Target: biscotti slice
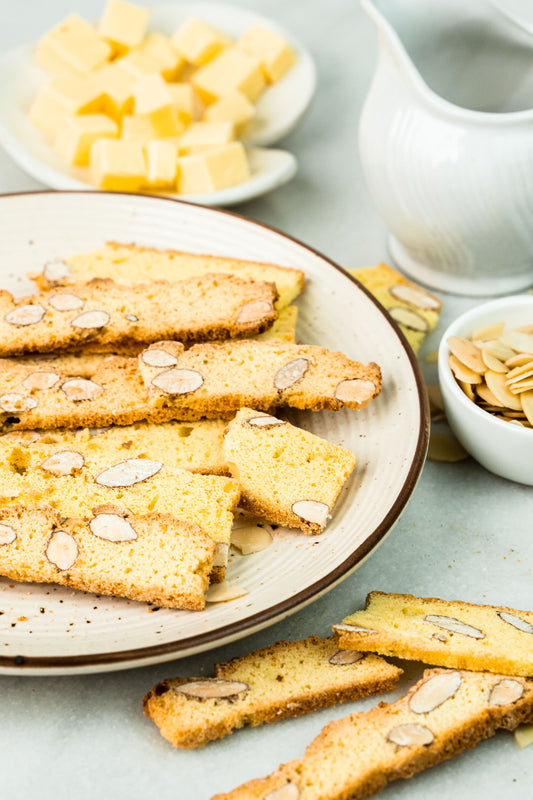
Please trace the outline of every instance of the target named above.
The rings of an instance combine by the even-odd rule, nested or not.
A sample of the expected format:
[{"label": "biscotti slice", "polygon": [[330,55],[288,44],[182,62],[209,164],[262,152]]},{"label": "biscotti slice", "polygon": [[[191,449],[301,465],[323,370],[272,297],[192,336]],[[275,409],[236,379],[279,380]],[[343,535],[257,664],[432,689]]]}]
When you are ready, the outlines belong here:
[{"label": "biscotti slice", "polygon": [[491,736],[500,728],[512,730],[533,716],[533,681],[525,678],[461,671],[425,670],[422,679],[402,698],[390,705],[383,703],[367,712],[356,713],[328,724],[307,748],[302,759],[282,765],[268,777],[251,781],[230,792],[216,795],[211,800],[346,800],[351,797],[360,800],[373,795],[397,778],[407,778],[464,750]]},{"label": "biscotti slice", "polygon": [[359,649],[437,665],[525,676],[533,676],[533,612],[516,610],[502,606],[478,605],[456,601],[449,601],[433,598],[421,598],[410,595],[378,592],[368,594],[365,608],[345,618],[341,624],[332,626],[341,636],[341,646],[349,648]]},{"label": "biscotti slice", "polygon": [[431,332],[437,325],[442,305],[440,299],[433,294],[407,279],[401,273],[382,263],[374,267],[368,267],[348,270],[348,272],[365,286],[371,292],[397,323],[416,354],[427,334]]},{"label": "biscotti slice", "polygon": [[91,519],[101,508],[113,508],[118,513],[144,514],[149,511],[170,514],[180,520],[195,523],[216,542],[217,548],[214,563],[213,581],[223,580],[228,555],[234,511],[240,497],[240,487],[234,479],[219,476],[194,474],[185,469],[171,468],[158,459],[128,458],[113,463],[104,452],[90,454],[88,467],[82,453],[73,449],[61,451],[45,459],[37,466],[28,465],[22,470],[0,471],[0,508],[15,503],[29,507],[42,502],[60,511],[63,517]]},{"label": "biscotti slice", "polygon": [[26,297],[15,303],[10,292],[0,290],[0,356],[21,355],[83,348],[84,344],[110,349],[126,344],[130,346],[146,344],[165,338],[178,339],[186,343],[253,335],[269,328],[278,315],[274,308],[277,292],[274,283],[243,280],[232,275],[207,274],[173,283],[163,281],[127,287],[110,279],[94,279],[86,283],[74,283],[65,290],[56,290]]},{"label": "biscotti slice", "polygon": [[319,346],[290,344],[274,341],[239,340],[239,341],[195,345],[185,351],[179,342],[157,342],[139,355],[139,366],[150,401],[154,408],[173,408],[181,419],[226,417],[244,406],[266,411],[275,406],[287,406],[312,410],[349,408],[356,409],[364,408],[381,391],[381,374],[378,366],[373,363],[366,365],[351,360],[341,352],[332,352]]},{"label": "biscotti slice", "polygon": [[156,513],[133,514],[107,506],[91,518],[64,518],[57,510],[45,505],[29,507],[17,504],[0,510],[0,574],[16,581],[56,583],[91,592],[149,602],[160,606],[192,610],[203,610],[216,548],[215,542],[195,524],[177,520],[173,515]]},{"label": "biscotti slice", "polygon": [[279,642],[226,663],[215,664],[215,678],[178,678],[161,681],[147,694],[143,702],[144,714],[155,722],[163,736],[175,746],[192,749],[224,736],[246,725],[254,726],[304,714],[323,707],[394,689],[402,670],[377,657],[339,650],[337,636],[326,639],[311,636],[303,640]]},{"label": "biscotti slice", "polygon": [[94,277],[108,277],[125,284],[144,283],[157,280],[175,281],[210,273],[225,273],[249,280],[274,282],[277,288],[279,296],[275,307],[280,310],[291,303],[305,288],[305,276],[301,270],[277,265],[218,256],[187,253],[174,250],[160,250],[153,248],[109,242],[104,247],[87,253],[72,255],[63,260],[57,260],[46,264],[41,272],[30,276],[44,290],[67,284],[71,281],[88,280]]},{"label": "biscotti slice", "polygon": [[229,469],[222,449],[223,435],[227,422],[223,420],[202,420],[188,423],[170,422],[158,424],[141,422],[128,426],[115,426],[108,428],[61,429],[45,431],[14,431],[0,436],[0,468],[23,470],[30,466],[35,467],[55,453],[64,450],[76,450],[84,456],[86,465],[91,469],[95,464],[93,457],[104,456],[110,463],[126,458],[137,458],[141,457],[163,461],[168,467],[177,467],[203,474],[229,475]]},{"label": "biscotti slice", "polygon": [[300,529],[309,534],[322,533],[332,513],[339,492],[355,466],[356,457],[347,450],[273,416],[244,407],[228,425],[224,438],[223,449],[231,475],[239,481],[241,488],[241,505],[272,523]]}]

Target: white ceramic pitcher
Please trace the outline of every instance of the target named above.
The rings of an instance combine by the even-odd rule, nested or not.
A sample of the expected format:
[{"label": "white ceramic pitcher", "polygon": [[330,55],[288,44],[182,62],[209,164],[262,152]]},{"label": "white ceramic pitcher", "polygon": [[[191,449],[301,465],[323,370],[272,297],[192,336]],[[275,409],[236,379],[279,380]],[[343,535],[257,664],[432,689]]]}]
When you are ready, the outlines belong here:
[{"label": "white ceramic pitcher", "polygon": [[362,165],[373,199],[391,234],[389,245],[394,260],[405,273],[435,288],[459,294],[486,295],[516,292],[533,284],[533,37],[518,29],[488,3],[471,0],[362,0],[362,7],[379,28],[379,51],[377,68],[362,111],[359,138]]}]

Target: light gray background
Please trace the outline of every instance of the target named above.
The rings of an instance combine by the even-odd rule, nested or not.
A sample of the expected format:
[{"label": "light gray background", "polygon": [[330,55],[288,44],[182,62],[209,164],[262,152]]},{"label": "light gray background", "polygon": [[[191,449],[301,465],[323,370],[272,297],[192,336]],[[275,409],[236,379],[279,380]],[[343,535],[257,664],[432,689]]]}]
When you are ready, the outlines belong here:
[{"label": "light gray background", "polygon": [[[160,800],[206,800],[216,792],[227,791],[247,779],[265,775],[281,762],[300,757],[305,747],[326,722],[375,704],[375,699],[324,710],[300,719],[243,731],[195,752],[175,751],[141,713],[141,698],[158,680],[175,675],[210,674],[212,664],[280,639],[329,634],[330,625],[363,604],[367,592],[377,589],[508,605],[522,610],[532,606],[533,490],[499,479],[469,460],[456,464],[427,463],[409,505],[391,535],[354,575],[313,605],[261,633],[199,656],[143,669],[90,676],[45,678],[1,677],[0,774],[1,797],[50,799],[107,797],[116,800],[156,797]],[[235,0],[235,4],[269,16],[293,31],[313,53],[319,74],[315,101],[299,129],[282,143],[299,158],[299,174],[290,184],[265,197],[237,208],[240,213],[271,224],[315,247],[345,266],[361,266],[387,259],[386,232],[371,203],[361,176],[357,147],[357,123],[376,59],[375,31],[354,0]],[[380,796],[393,800],[501,798],[516,800],[532,796],[533,749],[519,751],[511,734],[501,733],[472,751],[409,780],[390,785]],[[0,0],[0,51],[33,40],[74,9],[88,18],[97,18],[104,4],[97,0]],[[41,188],[0,152],[0,193]],[[439,328],[430,336],[423,353],[434,350],[447,323],[480,300],[443,295],[444,308]],[[422,673],[418,665],[408,665],[399,690],[384,698],[391,701]],[[436,365],[422,364],[429,383],[436,381]]]}]

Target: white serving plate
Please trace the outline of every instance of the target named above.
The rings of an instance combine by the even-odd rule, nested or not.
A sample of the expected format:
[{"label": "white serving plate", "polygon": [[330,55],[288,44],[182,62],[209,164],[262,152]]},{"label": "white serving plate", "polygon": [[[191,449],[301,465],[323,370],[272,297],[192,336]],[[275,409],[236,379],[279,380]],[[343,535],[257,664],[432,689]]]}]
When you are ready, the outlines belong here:
[{"label": "white serving plate", "polygon": [[[250,180],[231,188],[202,195],[180,195],[178,198],[212,206],[224,206],[237,204],[269,192],[290,180],[296,172],[297,163],[293,154],[283,150],[270,150],[265,147],[280,140],[294,129],[304,114],[314,94],[316,80],[314,63],[309,53],[291,34],[265,18],[234,6],[203,3],[177,3],[173,5],[153,7],[150,19],[150,29],[172,34],[189,16],[197,16],[237,37],[253,24],[260,23],[277,30],[288,39],[298,55],[297,63],[279,82],[267,88],[257,103],[256,117],[250,124],[246,139],[252,175]],[[38,90],[50,78],[33,62],[33,44],[8,51],[0,59],[0,143],[18,165],[33,177],[51,188],[63,190],[92,190],[87,169],[69,167],[53,150],[46,137],[30,124],[27,118],[27,112]]]},{"label": "white serving plate", "polygon": [[247,590],[247,595],[226,603],[208,605],[202,613],[152,608],[147,604],[93,595],[47,584],[20,584],[0,577],[0,628],[2,635],[0,674],[53,674],[102,671],[155,663],[205,651],[266,627],[312,602],[349,575],[383,539],[398,518],[416,484],[426,453],[429,423],[427,403],[419,367],[403,336],[378,303],[353,279],[327,258],[276,230],[228,213],[162,198],[114,193],[47,192],[0,196],[0,286],[20,295],[31,288],[24,275],[48,260],[97,247],[109,240],[271,262],[304,269],[309,283],[299,302],[298,340],[319,344],[365,362],[376,361],[383,371],[383,393],[363,411],[297,412],[290,417],[298,424],[355,452],[359,461],[339,500],[333,518],[324,534],[315,537],[292,531],[277,534],[271,547],[252,556],[231,555],[227,580]]}]

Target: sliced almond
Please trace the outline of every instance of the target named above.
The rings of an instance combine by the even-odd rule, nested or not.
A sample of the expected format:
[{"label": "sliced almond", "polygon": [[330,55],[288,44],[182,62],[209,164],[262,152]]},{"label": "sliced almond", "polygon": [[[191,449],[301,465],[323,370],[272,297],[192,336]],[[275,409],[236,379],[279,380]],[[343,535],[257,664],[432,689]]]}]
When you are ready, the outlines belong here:
[{"label": "sliced almond", "polygon": [[194,680],[174,687],[174,691],[192,698],[200,700],[215,699],[227,699],[235,702],[238,696],[249,690],[249,684],[241,681],[235,681],[213,678]]},{"label": "sliced almond", "polygon": [[64,382],[61,387],[62,390],[68,399],[74,402],[87,401],[93,400],[103,393],[104,389],[101,385],[89,379],[79,378],[73,378]]},{"label": "sliced almond", "polygon": [[483,639],[487,636],[484,632],[455,618],[442,615],[426,615],[423,620],[453,633],[456,633],[477,639]]},{"label": "sliced almond", "polygon": [[533,334],[523,333],[517,330],[508,330],[503,333],[501,337],[502,342],[518,353],[523,354],[533,354]]},{"label": "sliced almond", "polygon": [[28,411],[38,406],[37,401],[32,397],[12,392],[0,396],[0,408],[9,413],[17,414]]},{"label": "sliced almond", "polygon": [[57,373],[50,371],[38,371],[30,373],[22,382],[22,385],[29,390],[46,390],[51,388],[59,381],[60,377]]},{"label": "sliced almond", "polygon": [[148,365],[154,367],[166,368],[174,366],[178,363],[178,359],[174,356],[161,348],[151,348],[143,351],[141,356],[143,361]]},{"label": "sliced almond", "polygon": [[152,384],[166,393],[173,395],[179,395],[191,393],[199,389],[203,385],[204,380],[201,374],[195,370],[173,368],[161,373],[152,379]]},{"label": "sliced almond", "polygon": [[522,410],[522,404],[519,398],[509,391],[505,384],[505,376],[500,373],[493,372],[489,369],[484,376],[488,387],[499,402],[508,408],[515,410]]},{"label": "sliced almond", "polygon": [[490,692],[488,701],[489,705],[502,706],[512,704],[522,697],[524,690],[524,684],[516,679],[508,678],[504,678],[493,685]]},{"label": "sliced almond", "polygon": [[247,591],[243,588],[236,585],[232,585],[224,581],[216,584],[212,584],[209,588],[206,595],[206,601],[211,603],[226,602],[239,598],[246,595]]},{"label": "sliced almond", "polygon": [[533,634],[533,625],[528,622],[520,617],[516,615],[503,611],[498,611],[497,613],[500,618],[505,622],[522,632],[526,633]]},{"label": "sliced almond", "polygon": [[302,379],[306,373],[309,367],[309,360],[302,357],[294,359],[286,364],[277,371],[273,380],[274,385],[278,390],[282,391],[292,387],[296,383]]},{"label": "sliced almond", "polygon": [[461,674],[456,671],[437,674],[424,682],[414,693],[409,700],[409,707],[415,714],[424,714],[432,711],[454,696],[460,687],[462,680]]},{"label": "sliced almond", "polygon": [[514,355],[514,351],[511,348],[504,344],[499,340],[493,340],[481,343],[481,349],[497,358],[507,364],[507,360]]},{"label": "sliced almond", "polygon": [[300,500],[292,504],[291,509],[293,513],[305,522],[319,525],[322,530],[325,526],[330,515],[330,510],[328,505],[320,501],[310,500]]},{"label": "sliced almond", "polygon": [[224,542],[217,542],[216,550],[213,563],[213,567],[222,567],[226,566],[228,562],[229,550],[229,545]]},{"label": "sliced almond", "polygon": [[491,353],[486,350],[481,350],[482,359],[487,369],[489,369],[495,372],[508,373],[508,367],[501,360],[497,358]]},{"label": "sliced almond", "polygon": [[399,746],[426,746],[430,744],[434,741],[434,734],[425,726],[414,723],[408,723],[397,726],[387,733],[387,740]]},{"label": "sliced almond", "polygon": [[363,626],[349,624],[347,623],[341,623],[333,626],[334,630],[341,633],[345,632],[352,633],[357,633],[362,635],[375,634],[378,632],[373,629],[367,628]]},{"label": "sliced almond", "polygon": [[271,534],[263,528],[257,525],[251,525],[246,527],[240,527],[236,530],[232,531],[231,540],[231,544],[239,550],[243,555],[247,555],[259,552],[269,547],[273,540]]},{"label": "sliced almond", "polygon": [[506,382],[509,383],[524,379],[533,375],[533,362],[529,356],[529,360],[525,363],[515,367],[515,368],[508,370],[506,377]]},{"label": "sliced almond", "polygon": [[432,635],[431,633],[431,638],[441,642],[445,643],[448,641],[448,637],[446,635],[439,633],[433,633]]},{"label": "sliced almond", "polygon": [[329,658],[329,662],[333,665],[346,665],[355,663],[364,658],[365,654],[356,650],[339,650]]},{"label": "sliced almond", "polygon": [[395,298],[414,307],[424,310],[429,310],[440,311],[442,304],[438,298],[418,287],[412,286],[405,284],[397,284],[389,288],[389,293]]},{"label": "sliced almond", "polygon": [[100,485],[110,488],[128,487],[135,485],[148,479],[159,472],[164,465],[158,461],[140,458],[135,458],[123,461],[116,464],[103,471],[95,477],[95,482]]},{"label": "sliced almond", "polygon": [[45,552],[46,558],[61,571],[71,568],[77,559],[79,551],[77,543],[73,536],[62,530],[56,530],[50,537]]},{"label": "sliced almond", "polygon": [[510,392],[515,395],[521,394],[527,391],[533,390],[533,378],[529,378],[529,379],[513,383],[508,386]]},{"label": "sliced almond", "polygon": [[106,311],[100,310],[91,310],[84,312],[72,319],[70,324],[75,328],[86,329],[98,329],[106,326],[110,320],[110,315]]},{"label": "sliced almond", "polygon": [[451,370],[457,379],[472,384],[477,384],[481,383],[482,379],[481,375],[468,367],[455,356],[451,353],[448,358],[448,363]]},{"label": "sliced almond", "polygon": [[533,390],[528,390],[530,391],[523,392],[520,397],[521,402],[523,411],[525,414],[529,423],[533,425]]},{"label": "sliced almond", "polygon": [[431,433],[429,443],[428,452],[427,456],[429,460],[438,462],[451,463],[457,462],[465,459],[469,457],[468,453],[458,441],[450,436],[435,433]]},{"label": "sliced almond", "polygon": [[125,317],[125,319],[131,322],[137,322],[139,321],[139,317],[133,314],[126,314]]},{"label": "sliced almond", "polygon": [[89,526],[92,533],[99,538],[112,542],[128,542],[137,539],[137,534],[135,530],[128,520],[123,517],[113,513],[101,513],[96,516],[89,522]]},{"label": "sliced almond", "polygon": [[427,333],[429,330],[429,325],[426,319],[414,310],[403,307],[395,306],[388,309],[388,313],[397,323],[406,328],[418,332]]},{"label": "sliced almond", "polygon": [[531,354],[514,354],[505,361],[506,365],[509,369],[513,369],[531,363]]},{"label": "sliced almond", "polygon": [[520,748],[524,748],[532,744],[533,744],[533,724],[526,724],[518,727],[514,732],[514,736],[516,743]]},{"label": "sliced almond", "polygon": [[273,307],[271,302],[264,300],[257,300],[244,304],[240,309],[237,315],[236,321],[240,324],[254,323],[259,321],[272,313]]},{"label": "sliced almond", "polygon": [[4,318],[10,324],[23,327],[39,323],[42,319],[47,310],[40,305],[29,305],[16,306],[16,308],[6,314]]},{"label": "sliced almond", "polygon": [[12,543],[17,537],[15,529],[8,525],[0,522],[0,545],[6,545]]},{"label": "sliced almond", "polygon": [[481,374],[486,371],[486,366],[483,361],[481,350],[469,340],[465,338],[454,336],[450,336],[447,341],[448,346],[452,354],[463,364],[475,373]]},{"label": "sliced almond", "polygon": [[482,342],[493,340],[498,340],[502,334],[505,328],[505,323],[496,323],[479,328],[474,331],[472,335],[472,340],[478,340]]},{"label": "sliced almond", "polygon": [[83,307],[85,301],[81,298],[72,293],[62,292],[63,293],[58,293],[50,297],[48,301],[52,308],[58,311],[71,311]]},{"label": "sliced almond", "polygon": [[373,398],[376,392],[376,386],[373,381],[362,379],[348,379],[340,382],[335,389],[335,398],[346,404],[361,404],[366,403]]},{"label": "sliced almond", "polygon": [[485,383],[476,386],[476,391],[477,395],[483,399],[486,403],[495,408],[505,408],[504,404],[499,401]]},{"label": "sliced almond", "polygon": [[300,789],[293,783],[286,783],[285,785],[264,796],[264,800],[298,800],[301,796]]},{"label": "sliced almond", "polygon": [[64,261],[60,259],[56,259],[46,263],[43,269],[43,275],[49,282],[53,283],[61,280],[70,274],[70,269]]},{"label": "sliced almond", "polygon": [[[462,390],[467,396],[471,401],[475,402],[475,393],[472,384],[459,380],[457,382]],[[484,386],[484,384],[478,384],[478,386]]]},{"label": "sliced almond", "polygon": [[247,419],[243,421],[243,425],[245,424],[257,428],[269,428],[289,424],[285,421],[270,415],[265,415],[263,416],[258,416]]},{"label": "sliced almond", "polygon": [[44,470],[58,476],[68,476],[73,475],[81,470],[85,462],[82,454],[76,451],[62,451],[52,455],[42,462],[40,466]]}]

